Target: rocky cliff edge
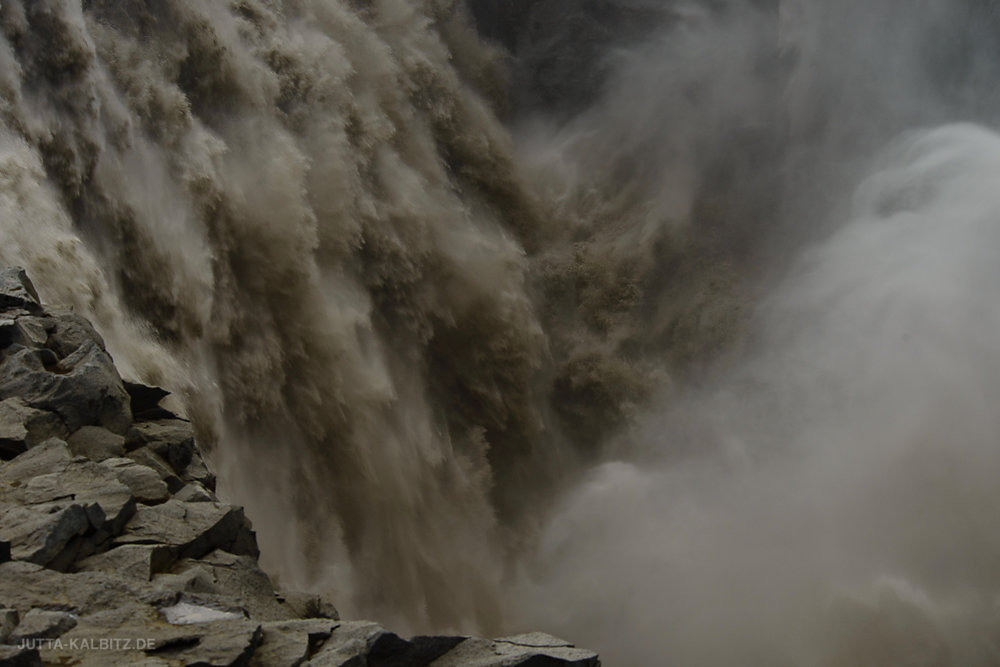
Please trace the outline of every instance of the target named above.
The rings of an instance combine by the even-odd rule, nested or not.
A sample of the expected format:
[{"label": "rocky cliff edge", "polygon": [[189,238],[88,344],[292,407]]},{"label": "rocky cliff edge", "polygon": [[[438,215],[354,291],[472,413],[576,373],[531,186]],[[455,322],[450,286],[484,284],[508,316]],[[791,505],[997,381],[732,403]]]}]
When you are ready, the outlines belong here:
[{"label": "rocky cliff edge", "polygon": [[259,565],[256,537],[242,509],[218,501],[214,478],[198,450],[190,423],[159,406],[166,390],[122,381],[99,335],[87,320],[69,310],[43,305],[23,269],[0,269],[0,667],[28,665],[310,665],[364,667],[498,667],[599,666],[597,655],[540,632],[492,640],[458,636],[416,637],[406,640],[369,621],[340,621],[334,606],[316,595],[277,592]]}]

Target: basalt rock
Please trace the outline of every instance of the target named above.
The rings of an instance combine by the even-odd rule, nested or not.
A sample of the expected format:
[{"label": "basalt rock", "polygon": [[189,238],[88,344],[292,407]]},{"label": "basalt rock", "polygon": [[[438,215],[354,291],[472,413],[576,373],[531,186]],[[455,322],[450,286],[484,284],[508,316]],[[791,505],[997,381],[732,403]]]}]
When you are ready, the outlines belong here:
[{"label": "basalt rock", "polygon": [[544,635],[488,641],[463,637],[418,637],[407,640],[372,622],[342,622],[332,603],[311,593],[276,593],[272,581],[259,565],[256,535],[242,509],[221,502],[214,492],[215,480],[199,450],[190,424],[158,405],[168,392],[120,378],[98,334],[86,320],[69,311],[44,306],[23,270],[0,271],[0,479],[0,666],[53,664],[94,665],[322,665],[384,667],[416,667],[458,665],[599,665],[596,656]]}]

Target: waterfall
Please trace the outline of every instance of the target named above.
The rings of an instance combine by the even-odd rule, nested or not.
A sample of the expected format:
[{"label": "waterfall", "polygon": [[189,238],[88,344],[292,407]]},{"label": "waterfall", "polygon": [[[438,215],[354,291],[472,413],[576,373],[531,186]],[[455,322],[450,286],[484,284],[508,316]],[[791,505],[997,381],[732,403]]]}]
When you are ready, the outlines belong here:
[{"label": "waterfall", "polygon": [[475,632],[551,629],[623,665],[991,664],[997,652],[997,417],[1000,311],[991,293],[1000,280],[1000,137],[997,133],[1000,21],[987,1],[597,0],[592,2],[460,0],[1,0],[0,15],[0,264],[25,266],[46,303],[70,305],[96,323],[124,376],[173,390],[173,408],[190,418],[220,478],[220,495],[246,507],[260,538],[263,566],[284,587],[326,593],[348,617],[371,617],[403,631]]}]

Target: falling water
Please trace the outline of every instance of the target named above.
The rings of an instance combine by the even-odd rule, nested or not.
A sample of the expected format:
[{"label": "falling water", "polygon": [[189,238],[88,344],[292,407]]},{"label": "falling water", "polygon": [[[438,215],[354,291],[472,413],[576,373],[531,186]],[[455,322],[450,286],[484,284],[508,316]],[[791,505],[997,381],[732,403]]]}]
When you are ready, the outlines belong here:
[{"label": "falling water", "polygon": [[215,463],[226,499],[246,505],[260,537],[265,566],[285,587],[324,591],[350,616],[371,616],[402,629],[500,632],[528,626],[558,632],[623,665],[990,665],[1000,661],[998,419],[992,398],[1000,392],[1000,188],[997,81],[1000,70],[1000,25],[989,2],[631,0],[585,3],[412,0],[2,0],[0,9],[0,263],[25,265],[46,301],[71,305],[97,323],[125,376],[170,387]]}]

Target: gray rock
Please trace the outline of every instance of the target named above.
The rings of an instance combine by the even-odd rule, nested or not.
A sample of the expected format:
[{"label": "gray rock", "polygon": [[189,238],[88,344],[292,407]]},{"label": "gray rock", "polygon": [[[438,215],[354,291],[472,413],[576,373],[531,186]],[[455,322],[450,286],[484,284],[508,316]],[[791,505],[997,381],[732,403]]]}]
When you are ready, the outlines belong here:
[{"label": "gray rock", "polygon": [[511,644],[524,647],[535,648],[574,648],[573,644],[549,634],[540,632],[532,632],[513,636],[498,638],[494,640],[497,642]]},{"label": "gray rock", "polygon": [[71,574],[52,571],[41,566],[23,561],[12,561],[0,565],[0,600],[4,600],[7,607],[18,610],[22,616],[34,608],[43,608],[66,611],[82,616],[115,609],[140,601],[147,597],[156,598],[155,592],[141,586],[141,582],[102,572],[84,572]]},{"label": "gray rock", "polygon": [[13,609],[0,609],[0,644],[6,643],[7,639],[18,625],[20,620],[20,616],[17,610]]},{"label": "gray rock", "polygon": [[270,667],[274,665],[284,665],[295,667],[304,663],[311,653],[315,653],[330,637],[338,624],[332,622],[319,620],[295,620],[264,623],[262,624],[263,640],[261,645],[254,654],[250,662],[251,667]]},{"label": "gray rock", "polygon": [[15,646],[6,646],[0,645],[0,667],[42,667],[43,665],[39,652],[36,648],[19,648]]},{"label": "gray rock", "polygon": [[[158,667],[179,664],[169,662],[155,655],[157,650],[173,647],[192,646],[201,640],[204,629],[172,626],[163,622],[163,617],[155,607],[137,602],[130,602],[120,607],[91,614],[81,619],[77,627],[61,637],[61,647],[41,650],[42,656],[47,664],[70,664],[75,666],[104,667],[111,665],[141,665]],[[100,650],[72,649],[70,642],[92,642],[96,639],[113,637],[121,643],[110,650]]]},{"label": "gray rock", "polygon": [[174,581],[168,582],[166,576],[157,578],[156,582],[174,586],[183,585],[186,592],[198,592],[212,595],[212,600],[225,606],[245,609],[252,618],[262,621],[286,620],[293,616],[292,612],[276,598],[271,580],[260,567],[255,558],[237,555],[221,550],[216,550],[199,560],[187,559],[179,562],[172,570]]},{"label": "gray rock", "polygon": [[202,457],[196,447],[192,454],[191,461],[180,473],[181,480],[188,483],[195,482],[214,492],[216,488],[216,476],[209,470]]},{"label": "gray rock", "polygon": [[189,594],[194,596],[198,602],[214,607],[238,610],[241,615],[245,615],[243,609],[232,600],[228,600],[220,593],[213,575],[209,568],[200,565],[198,560],[188,562],[183,566],[170,573],[155,576],[152,583],[160,590],[173,592],[179,594]]},{"label": "gray rock", "polygon": [[132,422],[128,398],[109,355],[94,342],[89,340],[51,369],[47,369],[35,350],[24,348],[7,355],[0,363],[0,397],[20,396],[30,406],[54,412],[60,416],[71,432],[85,425],[99,424],[116,433],[125,433]]},{"label": "gray rock", "polygon": [[40,299],[31,281],[22,267],[13,267],[0,270],[0,309],[18,308],[33,311],[40,310]]},{"label": "gray rock", "polygon": [[[170,492],[176,494],[183,488],[185,484],[177,475],[166,461],[147,446],[143,446],[128,452],[126,456],[139,464],[154,470],[167,486]],[[186,500],[178,497],[179,500]]]},{"label": "gray rock", "polygon": [[67,441],[70,450],[75,454],[84,456],[98,462],[106,459],[120,457],[124,454],[124,448],[125,438],[101,427],[95,426],[83,426],[73,433]]},{"label": "gray rock", "polygon": [[144,581],[151,581],[155,575],[167,571],[176,560],[176,552],[173,547],[162,545],[124,545],[84,559],[75,564],[75,570],[82,572],[89,571],[105,572],[128,578],[134,578]]},{"label": "gray rock", "polygon": [[195,450],[194,441],[194,433],[190,423],[179,419],[160,420],[137,423],[128,431],[126,445],[130,450],[144,445],[148,446],[171,466],[175,472],[182,472],[191,462],[192,456]]},{"label": "gray rock", "polygon": [[59,359],[65,359],[84,346],[90,343],[96,344],[101,351],[106,351],[105,343],[100,335],[88,320],[70,309],[49,306],[46,311],[53,323],[49,331],[47,346],[55,352]]},{"label": "gray rock", "polygon": [[304,664],[313,667],[341,667],[347,664],[367,665],[366,657],[380,640],[385,636],[390,635],[397,640],[403,641],[376,623],[365,621],[339,622],[331,636],[314,656]]},{"label": "gray rock", "polygon": [[300,592],[281,592],[278,596],[279,601],[286,605],[290,612],[296,617],[302,619],[325,619],[340,620],[339,612],[332,603],[315,594]]},{"label": "gray rock", "polygon": [[404,640],[374,622],[338,622],[330,637],[320,648],[313,650],[313,656],[303,664],[315,667],[338,667],[366,665],[370,667],[415,666],[423,667],[430,664],[465,641],[465,637],[417,637],[410,641]]},{"label": "gray rock", "polygon": [[124,533],[116,539],[116,544],[168,544],[177,546],[180,558],[199,558],[216,549],[221,549],[239,555],[247,555],[256,558],[259,554],[254,533],[241,508],[215,503],[185,503],[172,499],[161,505],[140,507]]},{"label": "gray rock", "polygon": [[526,667],[536,665],[576,667],[600,667],[600,661],[596,653],[575,647],[555,638],[550,638],[546,641],[554,640],[559,646],[535,646],[541,637],[549,637],[540,633],[524,635],[527,645],[511,641],[517,637],[494,641],[474,638],[465,639],[453,649],[431,663],[432,667]]},{"label": "gray rock", "polygon": [[64,464],[57,471],[36,476],[22,483],[20,487],[5,494],[8,500],[16,500],[28,505],[71,499],[86,508],[95,529],[105,528],[113,535],[118,535],[135,512],[135,501],[129,488],[120,482],[114,472],[106,467],[89,460],[78,458]]},{"label": "gray rock", "polygon": [[[137,463],[131,459],[123,458],[110,458],[101,463],[112,470],[120,482],[127,486],[138,502],[146,504],[159,504],[168,500],[170,496],[168,487],[155,470]],[[184,497],[178,499],[185,501]]]},{"label": "gray rock", "polygon": [[48,611],[36,608],[31,610],[25,615],[15,630],[9,637],[9,643],[18,644],[26,640],[39,639],[54,639],[61,636],[75,627],[78,621],[69,613],[57,611]]},{"label": "gray rock", "polygon": [[53,413],[32,408],[21,398],[15,397],[0,401],[0,458],[10,459],[39,444],[52,437],[64,437],[68,432],[60,418]]},{"label": "gray rock", "polygon": [[192,503],[203,502],[216,502],[217,500],[214,494],[209,491],[198,482],[190,482],[174,494],[174,498],[180,501]]},{"label": "gray rock", "polygon": [[47,565],[57,558],[70,544],[76,538],[85,534],[92,529],[91,522],[86,509],[78,503],[46,503],[30,507],[6,504],[0,504],[0,536],[11,544],[11,555],[14,560],[21,560],[40,565]]},{"label": "gray rock", "polygon": [[10,333],[10,342],[28,347],[40,348],[46,345],[49,331],[54,325],[54,321],[49,318],[26,316],[19,316],[14,321],[14,325]]},{"label": "gray rock", "polygon": [[136,510],[136,503],[129,488],[120,482],[112,470],[83,458],[69,459],[65,443],[53,440],[27,452],[0,469],[0,536],[11,544],[12,558],[25,560],[59,570],[68,569],[74,560],[88,556],[104,548],[110,539],[120,534]]},{"label": "gray rock", "polygon": [[39,475],[60,471],[70,462],[72,456],[65,441],[53,438],[32,449],[9,462],[0,465],[0,484],[19,485]]},{"label": "gray rock", "polygon": [[211,667],[245,666],[249,664],[254,652],[263,639],[263,632],[260,625],[251,621],[239,620],[226,620],[199,626],[186,626],[191,629],[197,628],[198,641],[192,645],[179,642],[155,651],[155,656],[169,661],[178,660],[184,664]]}]

